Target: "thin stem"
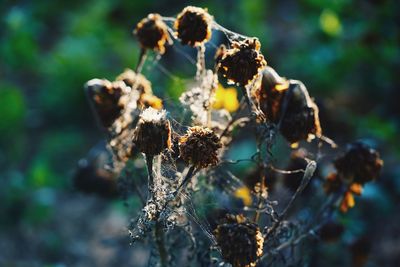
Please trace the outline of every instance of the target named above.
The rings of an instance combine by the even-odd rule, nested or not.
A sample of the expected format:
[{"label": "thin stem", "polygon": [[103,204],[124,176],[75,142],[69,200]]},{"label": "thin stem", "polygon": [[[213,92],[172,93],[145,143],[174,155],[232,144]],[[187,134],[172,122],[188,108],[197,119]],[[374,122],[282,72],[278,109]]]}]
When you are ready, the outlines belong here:
[{"label": "thin stem", "polygon": [[147,49],[143,48],[141,48],[140,52],[139,59],[138,63],[135,69],[136,74],[137,73],[139,73],[143,70],[142,69],[147,57]]},{"label": "thin stem", "polygon": [[154,190],[154,183],[153,166],[153,160],[154,156],[152,155],[148,155],[146,153],[145,157],[146,159],[146,163],[148,174],[148,190],[151,192],[155,191]]},{"label": "thin stem", "polygon": [[184,188],[185,186],[190,180],[194,174],[195,172],[195,167],[193,166],[191,166],[188,171],[185,177],[182,182],[178,187],[174,193],[174,198],[179,195]]},{"label": "thin stem", "polygon": [[163,267],[167,266],[168,258],[168,254],[165,245],[165,238],[163,226],[161,222],[159,221],[157,221],[155,227],[155,239],[157,246],[160,258],[160,263],[162,267]]},{"label": "thin stem", "polygon": [[278,217],[278,219],[272,226],[266,234],[264,239],[268,239],[269,236],[271,236],[281,223],[286,216],[289,210],[292,206],[294,202],[297,198],[303,191],[308,184],[312,177],[316,169],[316,162],[314,161],[310,161],[307,166],[305,171],[300,185],[290,200],[286,207],[283,211]]}]

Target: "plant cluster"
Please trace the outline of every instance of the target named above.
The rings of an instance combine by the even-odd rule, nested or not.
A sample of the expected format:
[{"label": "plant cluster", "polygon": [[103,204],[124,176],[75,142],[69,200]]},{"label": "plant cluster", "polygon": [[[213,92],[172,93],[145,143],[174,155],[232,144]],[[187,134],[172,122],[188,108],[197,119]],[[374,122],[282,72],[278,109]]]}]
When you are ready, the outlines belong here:
[{"label": "plant cluster", "polygon": [[[150,264],[191,266],[195,264],[206,266],[230,264],[234,267],[264,265],[279,261],[296,261],[291,251],[304,239],[326,234],[326,230],[335,212],[345,212],[354,205],[354,194],[361,194],[363,185],[377,178],[383,163],[376,151],[359,142],[353,143],[333,161],[333,170],[321,183],[317,183],[325,201],[307,222],[300,222],[293,213],[293,206],[315,177],[317,164],[321,157],[304,149],[296,149],[301,144],[326,144],[333,152],[339,148],[332,140],[324,136],[320,124],[318,107],[302,82],[282,77],[267,63],[261,51],[261,45],[257,38],[250,38],[231,31],[218,24],[206,9],[188,6],[175,19],[152,13],[139,22],[133,32],[141,47],[140,60],[135,70],[127,69],[113,81],[102,79],[92,79],[86,83],[87,94],[97,118],[107,135],[107,148],[111,159],[103,161],[94,168],[99,181],[112,183],[119,179],[119,189],[135,191],[142,200],[143,207],[140,213],[129,226],[129,233],[133,243],[139,240],[147,240],[151,251]],[[163,56],[175,42],[192,47],[197,50],[197,71],[192,83],[179,98],[178,114],[189,113],[191,118],[173,116],[164,107],[162,100],[153,94],[151,82],[141,73],[149,52]],[[254,156],[241,160],[230,160],[228,152],[242,132],[248,132],[247,137],[255,140],[257,147]],[[275,174],[298,177],[291,196],[285,201],[272,199],[271,194],[275,186],[271,181]],[[272,150],[279,136],[283,137],[293,150],[290,162],[290,170],[282,170],[275,167]],[[207,194],[213,191],[218,192],[213,195],[223,203],[224,196],[239,198],[242,204],[232,203],[205,213],[208,219],[200,218],[194,206],[207,205],[206,200],[195,195]],[[222,32],[229,41],[215,50],[214,69],[206,69],[206,46],[216,32]],[[229,168],[240,161],[249,161],[256,166],[255,173],[248,177],[236,177]],[[221,84],[226,83],[236,85],[243,99],[236,105],[229,103],[225,106],[223,100],[227,91]],[[77,184],[89,191],[96,191],[95,180],[87,174],[79,176]],[[141,166],[147,166],[147,196],[142,193],[141,186],[134,177],[139,175]],[[194,205],[194,198],[204,201]],[[83,183],[87,178],[89,185]]]}]

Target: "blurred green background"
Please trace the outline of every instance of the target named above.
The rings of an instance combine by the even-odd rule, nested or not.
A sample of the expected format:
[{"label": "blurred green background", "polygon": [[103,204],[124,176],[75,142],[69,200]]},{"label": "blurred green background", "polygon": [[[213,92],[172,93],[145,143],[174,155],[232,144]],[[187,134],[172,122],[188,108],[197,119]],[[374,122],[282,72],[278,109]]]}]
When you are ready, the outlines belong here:
[{"label": "blurred green background", "polygon": [[[381,180],[367,191],[365,198],[370,198],[365,207],[350,212],[345,219],[364,225],[364,229],[381,230],[384,241],[390,238],[391,246],[400,248],[400,227],[388,223],[400,219],[398,204],[400,199],[400,144],[398,140],[400,125],[400,74],[400,9],[397,1],[379,0],[336,0],[264,1],[260,0],[194,1],[160,0],[154,1],[112,0],[80,1],[12,1],[2,0],[0,6],[0,255],[0,266],[107,266],[111,266],[110,261],[100,259],[116,251],[94,245],[102,229],[110,234],[109,227],[123,236],[119,227],[124,227],[124,212],[119,201],[112,202],[85,197],[75,192],[71,182],[71,177],[78,160],[103,137],[94,120],[84,93],[83,84],[88,80],[95,77],[112,79],[125,68],[135,66],[139,53],[138,44],[131,34],[136,23],[150,12],[157,12],[167,16],[175,16],[184,6],[191,4],[206,7],[219,23],[232,30],[260,39],[267,62],[282,75],[303,81],[320,106],[322,124],[325,134],[341,144],[360,138],[368,139],[379,149],[385,161],[385,165]],[[183,82],[178,77],[192,76],[196,68],[189,61],[177,62],[174,57],[166,55],[165,65],[172,74],[156,71],[147,73],[157,94],[173,104],[183,90]],[[390,266],[394,254],[400,255],[398,249],[376,257],[375,261]],[[67,222],[80,222],[76,227],[89,230],[83,234]],[[382,228],[398,227],[385,234]],[[80,213],[70,208],[75,206],[81,207]],[[81,197],[87,200],[82,205]]]}]

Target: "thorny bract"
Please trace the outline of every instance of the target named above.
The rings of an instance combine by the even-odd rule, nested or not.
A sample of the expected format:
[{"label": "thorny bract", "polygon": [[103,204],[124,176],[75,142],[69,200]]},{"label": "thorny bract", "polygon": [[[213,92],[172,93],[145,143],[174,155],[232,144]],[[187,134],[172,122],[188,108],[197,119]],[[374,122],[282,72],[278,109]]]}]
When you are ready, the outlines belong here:
[{"label": "thorny bract", "polygon": [[[235,33],[218,24],[206,9],[188,6],[175,18],[151,14],[139,22],[133,32],[141,46],[140,59],[135,70],[127,69],[112,82],[105,79],[92,79],[86,83],[87,94],[100,125],[107,135],[106,155],[102,160],[93,159],[96,165],[88,168],[91,162],[86,159],[83,173],[77,177],[77,185],[87,191],[100,191],[119,178],[118,187],[121,192],[132,192],[142,199],[143,207],[140,213],[131,223],[128,231],[133,244],[139,240],[147,240],[151,253],[149,264],[165,266],[208,266],[230,264],[234,266],[251,266],[278,263],[299,263],[294,248],[306,238],[315,238],[320,232],[323,239],[328,239],[335,212],[345,212],[355,204],[354,194],[360,195],[364,184],[376,179],[383,164],[377,152],[359,141],[350,145],[333,161],[333,171],[323,179],[323,183],[316,183],[325,201],[305,222],[292,211],[294,204],[307,190],[312,179],[321,179],[322,173],[315,175],[320,153],[312,153],[303,148],[294,150],[300,144],[317,144],[320,150],[323,144],[334,154],[338,148],[332,140],[324,136],[319,119],[317,106],[302,82],[281,77],[266,61],[261,52],[261,43],[256,39]],[[187,45],[197,50],[196,75],[179,99],[178,113],[183,117],[173,117],[163,106],[162,100],[153,94],[151,82],[141,73],[149,53],[154,53],[159,57],[168,53],[170,46]],[[249,158],[230,160],[228,152],[243,132],[257,143],[257,151]],[[278,136],[282,136],[293,149],[288,170],[276,169],[272,150]],[[211,38],[218,32],[223,33],[227,41],[218,48],[213,63],[214,69],[207,69],[205,51],[216,47]],[[223,100],[224,82],[237,85],[243,101],[226,104]],[[291,177],[283,182],[293,191],[289,198],[276,200],[270,195],[280,184],[274,179],[278,176]],[[246,177],[236,177],[231,170],[232,166],[247,161],[256,167],[254,172]],[[147,196],[143,194],[136,176],[140,176],[142,166],[147,166]],[[207,197],[212,197],[217,207],[205,212],[203,205],[207,205]],[[189,120],[183,114],[192,114]],[[203,207],[202,215],[197,211]],[[104,186],[96,186],[99,182]]]}]

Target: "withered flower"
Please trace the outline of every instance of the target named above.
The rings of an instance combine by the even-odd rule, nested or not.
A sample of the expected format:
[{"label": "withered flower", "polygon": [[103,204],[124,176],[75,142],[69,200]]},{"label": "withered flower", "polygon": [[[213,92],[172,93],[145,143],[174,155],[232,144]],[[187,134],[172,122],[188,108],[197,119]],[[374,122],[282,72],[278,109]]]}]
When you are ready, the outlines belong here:
[{"label": "withered flower", "polygon": [[341,179],[352,182],[362,184],[376,179],[379,175],[381,169],[383,165],[383,161],[380,157],[379,153],[375,150],[364,144],[360,142],[354,142],[347,147],[346,152],[335,160],[334,163],[335,166]]},{"label": "withered flower", "polygon": [[262,72],[262,80],[260,86],[253,92],[254,94],[253,96],[257,102],[261,110],[264,114],[268,122],[278,124],[281,113],[281,107],[288,88],[289,88],[289,81],[284,78],[279,76],[273,68],[267,66]]},{"label": "withered flower", "polygon": [[137,25],[133,33],[137,36],[139,42],[142,48],[147,49],[152,49],[160,54],[164,54],[165,50],[165,44],[170,42],[170,37],[169,37],[167,25],[163,22],[161,16],[155,13],[153,13],[142,19]]},{"label": "withered flower", "polygon": [[295,143],[304,140],[311,140],[316,136],[318,137],[322,135],[322,131],[320,125],[318,108],[314,101],[310,97],[306,88],[300,81],[290,80],[289,88],[287,92],[289,99],[285,110],[282,114],[283,116],[280,127],[280,131],[285,138],[291,143]]},{"label": "withered flower", "polygon": [[243,41],[239,42],[234,41],[232,44],[232,48],[227,50],[222,56],[217,65],[217,70],[222,76],[228,78],[228,83],[235,84],[240,86],[244,86],[248,84],[253,80],[263,67],[267,65],[263,55],[260,52],[260,42],[255,38],[251,39],[247,39]]},{"label": "withered flower", "polygon": [[205,168],[209,166],[214,166],[219,162],[218,155],[218,151],[222,146],[219,137],[210,129],[198,126],[193,127],[189,128],[186,134],[180,138],[179,143],[180,157],[188,164],[193,165],[198,168]]},{"label": "withered flower", "polygon": [[138,91],[140,95],[145,94],[152,94],[152,89],[150,81],[146,79],[146,77],[139,73],[135,73],[133,70],[129,69],[125,69],[124,72],[117,76],[116,80],[119,81],[123,81],[125,84],[133,89]]},{"label": "withered flower", "polygon": [[143,153],[149,156],[159,155],[163,150],[171,147],[171,129],[169,120],[166,118],[166,114],[165,110],[158,111],[150,107],[146,109],[141,113],[140,118],[136,127],[133,142],[139,149]]},{"label": "withered flower", "polygon": [[196,46],[208,41],[211,37],[212,31],[211,27],[213,18],[208,12],[207,9],[191,6],[186,6],[177,17],[174,24],[174,28],[176,29],[178,38],[182,41],[180,42],[185,45]]},{"label": "withered flower", "polygon": [[88,81],[85,86],[88,92],[89,96],[93,102],[93,105],[96,112],[102,125],[107,128],[111,126],[116,119],[120,116],[122,111],[125,107],[126,103],[123,98],[129,91],[125,84],[121,82],[111,82],[105,79],[93,79]]},{"label": "withered flower", "polygon": [[255,266],[257,259],[262,255],[264,239],[258,226],[242,215],[227,215],[226,218],[221,221],[214,232],[218,244],[221,249],[223,258],[235,267]]}]

